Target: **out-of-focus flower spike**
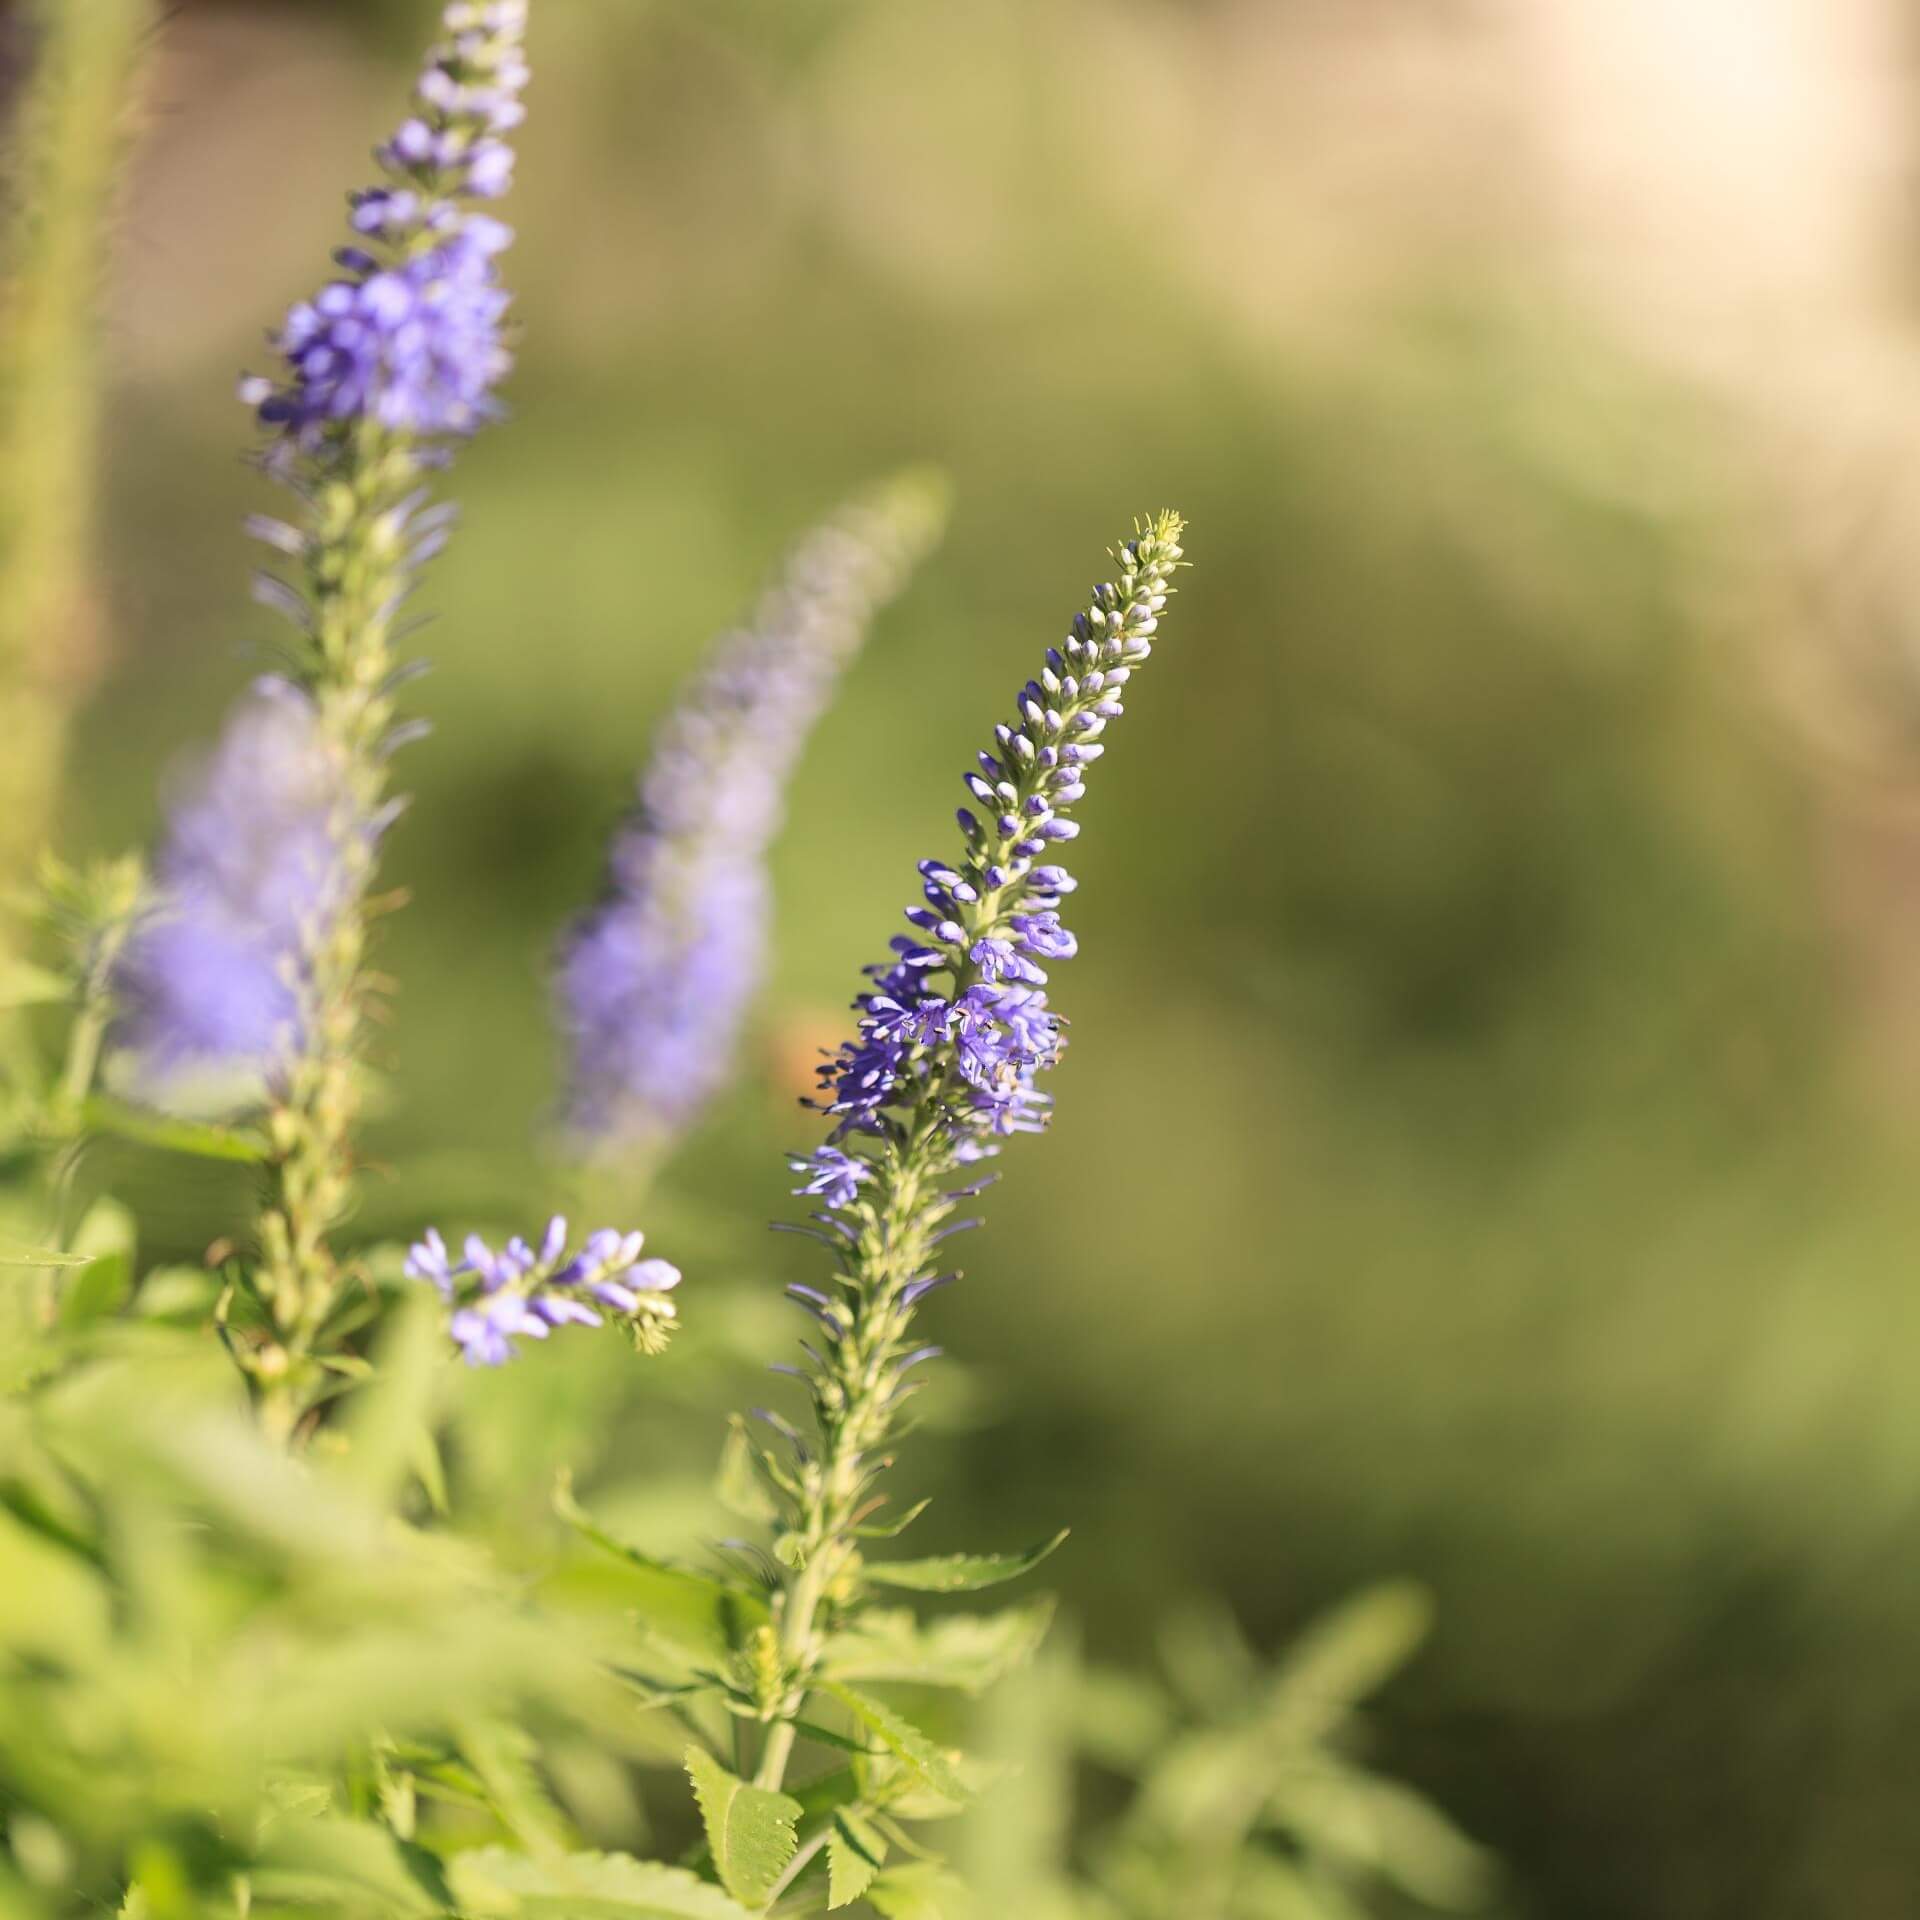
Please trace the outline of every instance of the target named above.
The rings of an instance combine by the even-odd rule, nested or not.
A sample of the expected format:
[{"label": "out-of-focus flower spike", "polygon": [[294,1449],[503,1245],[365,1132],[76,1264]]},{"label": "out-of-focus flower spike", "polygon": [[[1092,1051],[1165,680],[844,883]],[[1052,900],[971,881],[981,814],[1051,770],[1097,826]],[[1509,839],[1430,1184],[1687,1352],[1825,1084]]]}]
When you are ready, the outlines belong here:
[{"label": "out-of-focus flower spike", "polygon": [[765,859],[782,820],[785,787],[807,737],[878,610],[900,591],[945,524],[945,488],[925,474],[911,474],[844,510],[802,541],[745,626],[722,637],[662,730],[640,783],[638,803],[614,836],[605,898],[577,922],[562,941],[554,994],[570,1057],[563,1123],[569,1145],[586,1157],[657,1158],[727,1082],[739,1033],[763,975],[770,903]]},{"label": "out-of-focus flower spike", "polygon": [[[267,990],[219,1003],[242,1011],[192,1044],[267,1107],[268,1194],[258,1222],[259,1261],[251,1277],[263,1324],[235,1345],[272,1431],[291,1436],[335,1384],[322,1360],[343,1278],[330,1238],[351,1204],[354,1132],[368,1006],[379,988],[366,957],[378,844],[396,812],[388,787],[390,757],[419,730],[395,712],[400,621],[417,574],[442,546],[450,520],[423,487],[465,437],[498,415],[497,388],[509,369],[499,257],[512,235],[489,210],[512,176],[505,136],[521,119],[526,8],[521,0],[453,0],[401,128],[377,152],[386,178],[351,197],[351,240],[335,254],[335,276],[289,309],[272,339],[278,365],[240,384],[264,434],[262,464],[298,503],[283,519],[255,515],[247,530],[283,557],[285,577],[264,577],[255,594],[294,626],[285,678],[305,703],[315,753],[331,786],[322,809],[326,882],[295,916],[255,920],[235,956],[209,939],[233,917],[210,915],[189,854],[165,858],[153,933],[130,963],[124,1027],[140,1085],[169,1097],[149,1068],[171,1026],[162,989],[198,966]],[[463,1344],[473,1359],[497,1361],[516,1339],[543,1337],[547,1320],[510,1317],[521,1255],[510,1249],[487,1269],[498,1305],[462,1307]],[[273,818],[274,775],[266,774],[253,811]]]}]

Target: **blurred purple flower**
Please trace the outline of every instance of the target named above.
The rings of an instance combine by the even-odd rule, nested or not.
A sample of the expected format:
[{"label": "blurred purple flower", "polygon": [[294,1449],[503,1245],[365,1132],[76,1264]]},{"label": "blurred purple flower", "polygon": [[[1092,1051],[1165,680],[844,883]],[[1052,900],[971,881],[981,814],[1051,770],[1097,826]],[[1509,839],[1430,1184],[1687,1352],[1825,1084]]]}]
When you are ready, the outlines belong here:
[{"label": "blurred purple flower", "polygon": [[153,902],[127,944],[114,980],[119,1013],[115,1035],[130,1086],[140,1097],[168,1106],[239,1105],[258,1098],[301,1041],[303,956],[341,906],[342,877],[338,839],[344,795],[337,764],[318,735],[308,700],[280,681],[258,685],[235,709],[215,750],[178,784],[156,862]]},{"label": "blurred purple flower", "polygon": [[614,836],[607,894],[563,938],[556,973],[556,998],[570,1053],[564,1124],[576,1148],[605,1155],[660,1150],[691,1123],[729,1077],[740,1027],[762,978],[771,910],[765,856],[782,818],[784,788],[806,739],[877,608],[894,595],[939,530],[942,503],[924,480],[910,477],[817,530],[802,542],[749,625],[724,637],[663,728],[641,782],[637,806]]}]

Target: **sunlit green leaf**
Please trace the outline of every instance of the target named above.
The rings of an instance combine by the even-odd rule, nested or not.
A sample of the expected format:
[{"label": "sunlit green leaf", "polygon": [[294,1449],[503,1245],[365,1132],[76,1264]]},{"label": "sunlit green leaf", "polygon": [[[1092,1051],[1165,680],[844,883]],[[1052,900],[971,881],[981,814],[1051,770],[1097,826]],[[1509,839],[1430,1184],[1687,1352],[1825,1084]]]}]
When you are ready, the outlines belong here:
[{"label": "sunlit green leaf", "polygon": [[852,1903],[866,1892],[888,1856],[888,1841],[869,1821],[852,1808],[837,1811],[827,1844],[829,1880],[829,1909],[837,1909]]},{"label": "sunlit green leaf", "polygon": [[472,1920],[588,1920],[749,1920],[748,1911],[717,1887],[683,1870],[614,1853],[581,1853],[539,1860],[498,1847],[464,1851],[453,1858],[447,1870],[460,1913]]},{"label": "sunlit green leaf", "polygon": [[740,1518],[765,1523],[778,1520],[780,1508],[755,1467],[755,1445],[743,1422],[737,1415],[730,1423],[716,1479],[716,1493],[722,1504]]},{"label": "sunlit green leaf", "polygon": [[936,1593],[953,1593],[977,1590],[1017,1579],[1033,1569],[1056,1551],[1068,1536],[1064,1529],[1050,1540],[1019,1553],[1003,1555],[954,1555],[913,1561],[864,1565],[861,1572],[868,1583]]},{"label": "sunlit green leaf", "polygon": [[1401,1784],[1332,1763],[1283,1775],[1272,1809],[1282,1823],[1312,1846],[1346,1865],[1380,1873],[1426,1905],[1451,1909],[1465,1908],[1485,1898],[1492,1868],[1488,1856],[1458,1831],[1437,1808]]},{"label": "sunlit green leaf", "polygon": [[58,974],[20,960],[0,959],[0,1011],[9,1011],[31,1006],[60,1003],[72,999],[74,990],[70,982]]},{"label": "sunlit green leaf", "polygon": [[698,1746],[687,1749],[685,1764],[700,1810],[716,1872],[729,1893],[749,1907],[763,1906],[798,1847],[795,1824],[804,1809],[790,1796],[753,1787],[738,1779]]},{"label": "sunlit green leaf", "polygon": [[437,1860],[424,1850],[406,1845],[374,1823],[337,1817],[287,1818],[275,1822],[248,1872],[256,1896],[267,1901],[282,1900],[315,1904],[336,1911],[373,1911],[388,1915],[437,1915],[450,1904]]},{"label": "sunlit green leaf", "polygon": [[964,1920],[966,1909],[965,1889],[949,1871],[931,1863],[916,1862],[887,1870],[876,1879],[864,1895],[869,1905],[890,1920]]},{"label": "sunlit green leaf", "polygon": [[1042,1598],[1017,1607],[986,1615],[955,1614],[923,1623],[906,1609],[870,1610],[828,1639],[824,1668],[828,1677],[854,1681],[880,1681],[953,1688],[977,1694],[1031,1657],[1043,1641],[1053,1617],[1054,1600]]},{"label": "sunlit green leaf", "polygon": [[712,1574],[677,1567],[641,1552],[600,1527],[576,1502],[564,1481],[556,1491],[555,1504],[560,1515],[581,1534],[622,1562],[624,1586],[646,1629],[667,1643],[698,1658],[719,1664],[771,1615],[763,1596]]},{"label": "sunlit green leaf", "polygon": [[68,1251],[41,1247],[0,1239],[0,1268],[47,1269],[77,1268],[87,1265],[89,1256]]},{"label": "sunlit green leaf", "polygon": [[856,1538],[873,1540],[895,1538],[904,1533],[932,1505],[931,1498],[923,1498],[907,1508],[896,1518],[888,1522],[875,1521],[853,1528]]},{"label": "sunlit green leaf", "polygon": [[885,1705],[839,1681],[823,1681],[818,1690],[841,1705],[928,1786],[944,1798],[957,1801],[967,1800],[971,1794],[956,1768],[953,1758],[937,1746],[926,1734]]},{"label": "sunlit green leaf", "polygon": [[117,1201],[103,1196],[88,1209],[73,1237],[72,1251],[88,1263],[64,1284],[59,1311],[60,1323],[71,1330],[110,1317],[124,1305],[132,1290],[135,1268],[137,1227],[132,1213]]},{"label": "sunlit green leaf", "polygon": [[138,1144],[194,1157],[245,1164],[259,1164],[270,1156],[266,1137],[250,1130],[230,1128],[154,1114],[104,1095],[91,1096],[82,1110],[83,1122],[90,1131],[112,1135]]},{"label": "sunlit green leaf", "polygon": [[1429,1629],[1433,1604],[1424,1590],[1409,1582],[1393,1582],[1370,1588],[1316,1620],[1297,1638],[1275,1670],[1268,1695],[1268,1713],[1274,1723],[1306,1736],[1332,1725],[1377,1688],[1410,1657]]}]

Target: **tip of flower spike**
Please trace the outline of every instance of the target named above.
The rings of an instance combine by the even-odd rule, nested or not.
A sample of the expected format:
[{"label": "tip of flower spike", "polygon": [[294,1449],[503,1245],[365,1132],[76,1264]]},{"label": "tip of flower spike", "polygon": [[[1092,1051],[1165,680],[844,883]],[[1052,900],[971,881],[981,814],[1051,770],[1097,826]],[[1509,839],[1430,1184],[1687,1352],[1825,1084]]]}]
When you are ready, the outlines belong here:
[{"label": "tip of flower spike", "polygon": [[1140,549],[1144,546],[1153,560],[1166,567],[1186,565],[1181,541],[1187,524],[1183,514],[1170,509],[1142,516],[1135,521],[1133,539],[1112,551],[1112,557],[1123,565],[1140,557]]},{"label": "tip of flower spike", "polygon": [[944,469],[928,464],[899,470],[878,487],[865,506],[886,521],[917,558],[938,543],[950,518],[954,495],[953,480]]},{"label": "tip of flower spike", "polygon": [[[355,241],[334,256],[344,275],[292,309],[273,343],[286,364],[276,382],[250,375],[240,390],[262,425],[280,434],[273,453],[284,463],[296,451],[314,454],[347,428],[366,421],[428,443],[464,438],[500,414],[492,393],[511,367],[501,325],[508,303],[492,265],[511,238],[510,230],[475,206],[501,198],[511,186],[515,153],[504,138],[525,119],[519,97],[530,76],[521,45],[527,10],[522,0],[456,0],[442,12],[446,38],[431,50],[409,115],[376,154],[388,181],[349,196]],[[423,443],[423,461],[443,450]]]},{"label": "tip of flower spike", "polygon": [[477,1234],[467,1236],[461,1263],[452,1263],[443,1234],[431,1229],[409,1251],[404,1270],[408,1278],[431,1283],[451,1307],[447,1330],[471,1366],[500,1366],[514,1357],[520,1339],[545,1340],[551,1331],[569,1326],[602,1327],[606,1308],[619,1315],[642,1352],[659,1352],[676,1323],[670,1295],[681,1279],[680,1271],[662,1259],[638,1259],[644,1236],[605,1228],[591,1235],[578,1253],[568,1257],[567,1222],[557,1214],[545,1225],[537,1251],[524,1237],[513,1236],[499,1253]]}]

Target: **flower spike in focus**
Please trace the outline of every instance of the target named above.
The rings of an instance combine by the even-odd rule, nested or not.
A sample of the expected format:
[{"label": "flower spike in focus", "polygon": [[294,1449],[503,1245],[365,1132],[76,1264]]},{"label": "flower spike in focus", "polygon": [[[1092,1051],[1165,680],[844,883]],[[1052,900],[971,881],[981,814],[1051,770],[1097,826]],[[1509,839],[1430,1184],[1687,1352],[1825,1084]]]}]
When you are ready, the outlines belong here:
[{"label": "flower spike in focus", "polygon": [[499,1366],[515,1356],[520,1339],[545,1340],[554,1329],[570,1325],[598,1327],[611,1318],[625,1325],[639,1350],[652,1354],[662,1350],[677,1321],[671,1294],[682,1278],[678,1269],[658,1258],[641,1258],[644,1236],[605,1228],[590,1235],[577,1252],[569,1252],[566,1219],[556,1215],[548,1224],[537,1250],[516,1236],[498,1251],[478,1235],[469,1235],[456,1262],[438,1230],[431,1230],[408,1251],[405,1276],[432,1285],[450,1307],[449,1332],[470,1366]]}]

